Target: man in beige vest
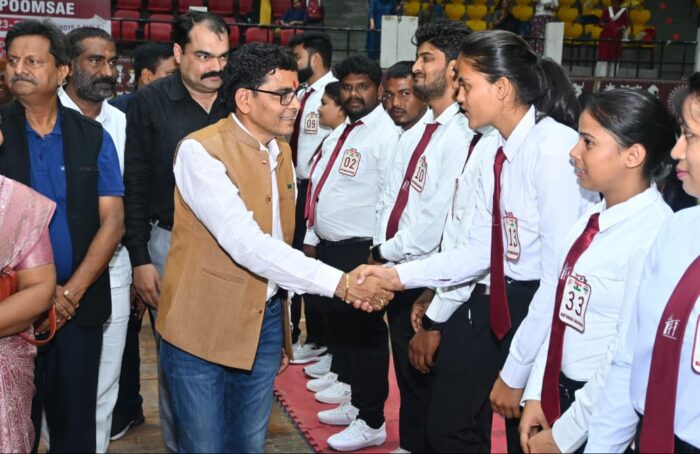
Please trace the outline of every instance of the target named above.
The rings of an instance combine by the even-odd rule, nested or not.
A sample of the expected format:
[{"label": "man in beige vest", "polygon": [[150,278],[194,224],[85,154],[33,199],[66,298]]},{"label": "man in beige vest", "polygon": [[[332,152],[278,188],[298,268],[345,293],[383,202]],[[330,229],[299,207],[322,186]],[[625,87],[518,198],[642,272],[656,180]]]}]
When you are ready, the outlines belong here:
[{"label": "man in beige vest", "polygon": [[170,387],[178,437],[178,449],[182,452],[262,452],[272,404],[272,390],[275,374],[286,366],[288,359],[281,349],[290,325],[284,322],[282,288],[299,293],[315,293],[326,296],[335,295],[353,302],[365,301],[383,305],[394,295],[380,289],[378,281],[365,282],[361,288],[355,285],[356,277],[304,256],[289,246],[294,229],[296,187],[290,147],[277,137],[291,134],[299,106],[297,64],[288,49],[256,43],[243,46],[227,62],[221,94],[234,114],[183,139],[175,156],[175,209],[172,244],[165,267],[157,328],[163,339],[161,347],[162,365]]}]

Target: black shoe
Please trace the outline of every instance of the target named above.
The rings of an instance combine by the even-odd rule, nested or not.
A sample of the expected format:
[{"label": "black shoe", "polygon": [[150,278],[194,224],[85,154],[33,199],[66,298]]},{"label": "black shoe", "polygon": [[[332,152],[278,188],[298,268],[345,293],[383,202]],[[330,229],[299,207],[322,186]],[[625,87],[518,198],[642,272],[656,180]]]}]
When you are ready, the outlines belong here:
[{"label": "black shoe", "polygon": [[115,413],[113,416],[110,440],[112,441],[120,439],[125,436],[130,428],[143,424],[145,420],[142,407],[139,407],[138,411],[134,414],[130,416]]}]

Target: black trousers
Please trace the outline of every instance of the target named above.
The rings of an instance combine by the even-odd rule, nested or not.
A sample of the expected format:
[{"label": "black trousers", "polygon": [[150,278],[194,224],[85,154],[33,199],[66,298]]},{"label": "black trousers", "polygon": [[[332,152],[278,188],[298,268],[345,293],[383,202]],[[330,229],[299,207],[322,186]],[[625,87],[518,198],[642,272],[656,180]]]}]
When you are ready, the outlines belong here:
[{"label": "black trousers", "polygon": [[434,378],[433,372],[426,374],[421,373],[410,364],[408,354],[408,348],[414,332],[410,319],[411,309],[415,300],[426,290],[421,288],[397,293],[394,299],[387,307],[387,315],[394,367],[400,394],[399,432],[400,440],[400,447],[411,452],[426,452],[429,448],[427,437],[427,417]]},{"label": "black trousers", "polygon": [[[332,361],[331,370],[339,375],[339,380],[349,384],[352,390],[352,404],[359,409],[358,417],[366,422],[371,428],[379,428],[384,422],[384,404],[388,396],[388,365],[389,359],[388,330],[383,318],[385,311],[368,313],[357,310],[347,303],[338,298],[325,301],[330,302],[329,331],[332,335],[335,352]],[[363,240],[337,243],[322,241],[317,248],[317,257],[325,263],[347,272],[367,262],[371,240]]]},{"label": "black trousers", "polygon": [[50,452],[96,452],[96,402],[99,364],[103,335],[103,327],[81,327],[74,321],[69,321],[56,334],[52,342],[46,346],[40,348],[36,359],[35,376],[36,393],[32,405],[32,418],[36,432],[35,451],[41,435],[42,411],[45,411],[49,432]]},{"label": "black trousers", "polygon": [[132,305],[132,308],[127,327],[127,333],[119,380],[119,388],[118,395],[114,410],[113,420],[128,420],[136,415],[142,407],[143,398],[140,394],[140,361],[139,338],[142,322]]},{"label": "black trousers", "polygon": [[[575,392],[582,388],[587,383],[570,379],[560,372],[559,382],[560,414],[562,414],[568,410],[575,401]],[[576,454],[581,454],[585,451],[586,442],[573,452]]]},{"label": "black trousers", "polygon": [[[491,452],[492,411],[489,400],[489,395],[498,374],[504,363],[514,334],[527,313],[530,302],[539,285],[538,281],[519,282],[513,281],[506,285],[512,328],[502,340],[498,341],[490,328],[489,317],[489,295],[475,294],[453,314],[444,327],[434,369],[435,379],[428,417],[428,437],[431,448],[439,452]],[[505,420],[509,452],[521,452],[517,430],[518,420]]]},{"label": "black trousers", "polygon": [[[304,313],[306,320],[306,328],[307,332],[306,343],[313,343],[319,346],[324,346],[327,344],[326,337],[326,329],[324,321],[324,310],[322,301],[316,295],[303,295],[303,301]],[[295,249],[301,250],[303,246],[303,242],[306,231],[306,222],[304,214],[307,189],[308,189],[309,180],[298,180],[297,187],[298,192],[295,213],[295,230],[292,245]],[[302,306],[302,296],[296,294],[292,297],[291,306],[292,338],[292,342],[296,343],[301,332],[300,325]]]}]

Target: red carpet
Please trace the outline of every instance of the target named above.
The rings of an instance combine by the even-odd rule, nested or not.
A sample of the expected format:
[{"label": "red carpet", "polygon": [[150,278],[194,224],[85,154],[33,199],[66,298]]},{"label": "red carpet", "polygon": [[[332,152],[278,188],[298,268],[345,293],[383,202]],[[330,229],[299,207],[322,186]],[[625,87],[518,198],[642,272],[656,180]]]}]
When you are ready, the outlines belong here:
[{"label": "red carpet", "polygon": [[[313,392],[306,390],[306,383],[308,379],[303,372],[303,366],[291,365],[282,375],[278,376],[275,385],[275,395],[295,422],[298,427],[316,452],[334,452],[326,442],[327,438],[343,429],[341,426],[330,426],[322,424],[318,421],[317,412],[335,407],[315,401]],[[385,413],[387,433],[387,442],[381,446],[361,451],[371,453],[390,452],[397,448],[399,444],[398,424],[399,404],[399,393],[392,363],[389,368],[390,372],[389,377],[390,390],[388,399],[385,405]],[[497,453],[506,452],[506,444],[503,420],[499,417],[494,417],[492,440],[492,452]]]}]

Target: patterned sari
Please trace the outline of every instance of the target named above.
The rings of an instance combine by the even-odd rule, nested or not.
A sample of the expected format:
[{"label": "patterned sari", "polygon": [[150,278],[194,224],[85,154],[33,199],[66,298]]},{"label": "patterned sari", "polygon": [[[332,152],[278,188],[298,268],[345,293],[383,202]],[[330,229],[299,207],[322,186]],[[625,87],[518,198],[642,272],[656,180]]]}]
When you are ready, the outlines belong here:
[{"label": "patterned sari", "polygon": [[[0,175],[0,270],[9,267],[19,271],[53,263],[53,257],[48,230],[48,226],[55,208],[55,203],[23,185]],[[0,337],[0,452],[31,452],[34,440],[34,431],[31,419],[31,406],[34,393],[33,377],[36,348],[17,335]],[[0,295],[1,303],[10,295]],[[26,332],[32,333],[31,326]]]}]

